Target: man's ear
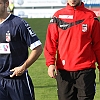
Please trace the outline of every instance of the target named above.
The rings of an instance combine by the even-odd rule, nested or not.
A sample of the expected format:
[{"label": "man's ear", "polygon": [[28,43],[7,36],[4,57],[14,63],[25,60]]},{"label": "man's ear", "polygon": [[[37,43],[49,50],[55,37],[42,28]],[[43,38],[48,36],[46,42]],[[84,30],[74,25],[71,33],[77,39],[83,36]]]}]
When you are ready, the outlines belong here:
[{"label": "man's ear", "polygon": [[8,7],[9,6],[9,2],[8,0],[5,4],[5,7]]}]

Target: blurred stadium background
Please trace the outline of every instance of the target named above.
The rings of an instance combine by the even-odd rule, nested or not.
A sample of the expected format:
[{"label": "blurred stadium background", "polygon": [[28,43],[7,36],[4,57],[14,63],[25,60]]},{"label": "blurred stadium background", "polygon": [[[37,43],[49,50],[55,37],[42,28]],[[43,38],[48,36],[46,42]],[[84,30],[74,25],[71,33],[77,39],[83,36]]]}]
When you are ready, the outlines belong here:
[{"label": "blurred stadium background", "polygon": [[[67,0],[9,0],[11,4],[12,2],[14,5],[14,14],[24,18],[48,18],[53,17],[51,16],[55,13],[54,12],[61,8],[66,6],[66,4]],[[96,13],[97,16],[100,16],[100,8],[99,10],[100,4],[100,0],[82,0],[85,4],[86,7],[92,10]]]}]

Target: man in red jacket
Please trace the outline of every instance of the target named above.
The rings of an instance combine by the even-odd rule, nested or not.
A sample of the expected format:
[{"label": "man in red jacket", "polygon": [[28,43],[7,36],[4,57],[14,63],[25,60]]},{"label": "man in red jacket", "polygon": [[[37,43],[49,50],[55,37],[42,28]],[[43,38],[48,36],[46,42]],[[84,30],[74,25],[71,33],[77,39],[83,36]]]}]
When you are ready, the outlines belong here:
[{"label": "man in red jacket", "polygon": [[66,7],[59,10],[55,13],[50,21],[50,23],[48,26],[45,44],[44,49],[44,53],[46,61],[46,65],[48,66],[48,75],[53,78],[56,78],[57,82],[58,92],[58,96],[59,100],[93,100],[95,93],[95,76],[96,78],[95,71],[96,68],[95,63],[97,61],[99,70],[100,70],[100,65],[99,67],[100,61],[100,30],[99,21],[94,13],[95,12],[93,12],[89,10],[84,7],[84,3],[80,0],[67,0],[67,2],[68,2]]}]

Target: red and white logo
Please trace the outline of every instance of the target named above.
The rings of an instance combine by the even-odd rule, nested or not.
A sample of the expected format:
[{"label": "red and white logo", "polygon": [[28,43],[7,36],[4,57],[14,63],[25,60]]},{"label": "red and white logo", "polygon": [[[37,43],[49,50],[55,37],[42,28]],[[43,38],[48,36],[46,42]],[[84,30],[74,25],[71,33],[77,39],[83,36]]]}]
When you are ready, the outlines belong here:
[{"label": "red and white logo", "polygon": [[87,24],[82,24],[82,30],[83,32],[87,32]]},{"label": "red and white logo", "polygon": [[10,33],[11,32],[7,31],[6,36],[6,41],[9,42],[11,41],[11,38]]}]

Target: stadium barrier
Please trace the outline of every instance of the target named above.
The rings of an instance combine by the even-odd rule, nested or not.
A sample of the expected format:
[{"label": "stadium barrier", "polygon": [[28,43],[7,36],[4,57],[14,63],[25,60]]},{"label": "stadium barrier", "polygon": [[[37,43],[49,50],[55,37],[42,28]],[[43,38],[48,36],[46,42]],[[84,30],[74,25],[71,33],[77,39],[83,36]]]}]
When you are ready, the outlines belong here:
[{"label": "stadium barrier", "polygon": [[100,8],[90,8],[90,10],[92,10],[99,18],[100,16]]},{"label": "stadium barrier", "polygon": [[[51,18],[54,13],[59,9],[66,6],[66,4],[67,0],[14,0],[14,14],[20,17],[31,18]],[[87,8],[91,9],[92,10],[96,13],[97,16],[100,16],[100,12],[99,8],[96,7],[100,7],[100,0],[82,0]]]}]

